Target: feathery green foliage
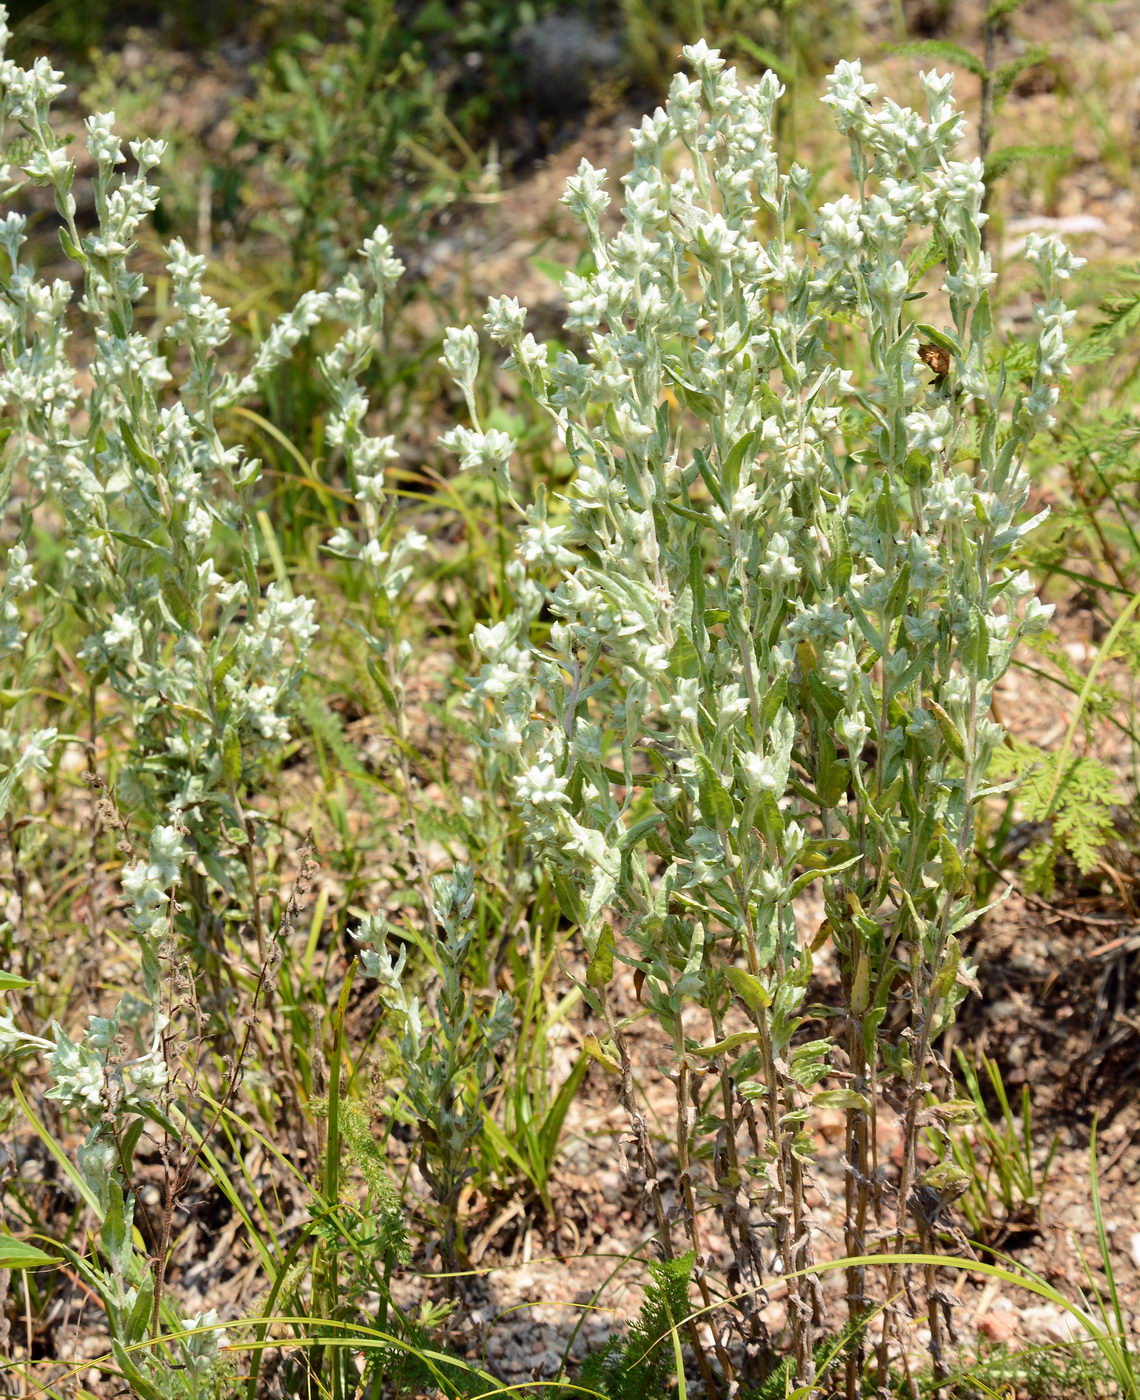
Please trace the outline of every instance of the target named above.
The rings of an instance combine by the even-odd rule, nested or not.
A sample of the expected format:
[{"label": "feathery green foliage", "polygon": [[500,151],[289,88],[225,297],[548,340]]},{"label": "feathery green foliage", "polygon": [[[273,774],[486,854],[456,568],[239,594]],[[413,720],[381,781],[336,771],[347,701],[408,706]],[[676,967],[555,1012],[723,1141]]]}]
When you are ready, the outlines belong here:
[{"label": "feathery green foliage", "polygon": [[[643,1304],[636,1319],[629,1324],[624,1339],[616,1334],[583,1361],[577,1383],[582,1390],[595,1391],[610,1400],[638,1400],[669,1393],[671,1377],[675,1375],[676,1355],[683,1326],[690,1315],[689,1287],[695,1258],[691,1251],[677,1258],[650,1262]],[[582,1392],[577,1389],[563,1392],[563,1400],[571,1400]]]},{"label": "feathery green foliage", "polygon": [[1112,769],[1095,757],[1045,751],[1023,740],[1014,740],[996,750],[989,771],[994,780],[1016,779],[1016,803],[1025,822],[1048,824],[1048,839],[1034,842],[1021,857],[1025,887],[1048,898],[1054,891],[1057,856],[1068,854],[1083,875],[1092,872],[1115,831],[1114,812],[1121,799],[1119,779]]}]

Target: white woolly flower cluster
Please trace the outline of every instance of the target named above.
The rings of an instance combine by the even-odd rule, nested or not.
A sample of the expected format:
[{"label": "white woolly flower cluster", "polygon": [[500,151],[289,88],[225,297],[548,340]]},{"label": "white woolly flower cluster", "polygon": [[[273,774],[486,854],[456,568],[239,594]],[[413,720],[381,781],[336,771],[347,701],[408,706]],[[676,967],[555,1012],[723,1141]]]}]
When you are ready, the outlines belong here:
[{"label": "white woolly flower cluster", "polygon": [[218,1325],[218,1314],[216,1309],[201,1311],[183,1319],[183,1326],[188,1334],[178,1340],[183,1365],[195,1378],[204,1378],[210,1375],[220,1356],[220,1347],[225,1335],[225,1328]]},{"label": "white woolly flower cluster", "polygon": [[24,775],[46,771],[48,764],[48,754],[58,737],[58,732],[53,726],[23,734],[7,729],[0,729],[0,753],[7,762],[6,770],[0,774],[0,818],[7,813],[16,785]]},{"label": "white woolly flower cluster", "polygon": [[[334,532],[326,546],[330,553],[362,563],[371,589],[393,604],[410,582],[417,557],[426,549],[427,537],[411,529],[394,538],[395,501],[386,494],[385,471],[400,458],[393,436],[368,431],[368,402],[359,380],[369,361],[381,327],[388,295],[403,271],[403,265],[393,254],[390,233],[380,225],[364,243],[362,278],[351,272],[333,297],[335,310],[345,328],[335,348],[321,359],[321,368],[333,405],[327,428],[328,441],[342,453],[351,472],[363,540],[345,526]],[[386,655],[392,650],[385,642],[383,649]]]},{"label": "white woolly flower cluster", "polygon": [[1038,349],[1032,386],[1023,406],[1028,429],[1034,431],[1049,427],[1054,420],[1051,413],[1059,394],[1058,383],[1067,373],[1065,329],[1072,323],[1075,312],[1066,308],[1060,293],[1060,285],[1084,264],[1084,260],[1071,254],[1056,237],[1029,233],[1024,255],[1038,270],[1046,291],[1045,302],[1034,307],[1034,318],[1039,328]]},{"label": "white woolly flower cluster", "polygon": [[92,1017],[89,1032],[79,1043],[73,1042],[57,1025],[55,1048],[50,1060],[53,1083],[46,1096],[57,1100],[65,1107],[77,1109],[90,1124],[97,1125],[107,1112],[130,1112],[154,1100],[167,1084],[168,1072],[161,1051],[161,1024],[155,1031],[151,1048],[142,1055],[124,1061],[115,1058],[122,1022],[118,1011],[113,1018]]},{"label": "white woolly flower cluster", "polygon": [[150,835],[148,860],[140,860],[124,867],[121,878],[124,892],[132,901],[131,923],[138,935],[159,938],[165,930],[169,916],[167,912],[171,888],[179,882],[182,863],[185,855],[181,829],[172,824],[155,826]]},{"label": "white woolly flower cluster", "polygon": [[[440,438],[441,445],[459,456],[461,470],[474,472],[495,481],[505,493],[510,494],[510,459],[516,445],[512,436],[500,430],[484,430],[480,427],[478,411],[475,400],[475,382],[479,364],[478,336],[473,327],[447,329],[441,361],[462,393],[475,427],[455,426]],[[506,306],[494,314],[509,321],[511,317],[510,307]]]},{"label": "white woolly flower cluster", "polygon": [[126,1032],[136,1036],[139,1022],[146,1009],[145,1005],[130,996],[123,998],[112,1017],[90,1016],[88,1030],[81,1041],[74,1043],[56,1023],[52,1025],[53,1040],[20,1032],[9,1014],[0,1015],[0,1057],[37,1053],[49,1056],[53,1083],[46,1096],[76,1110],[97,1129],[107,1111],[134,1111],[142,1104],[152,1102],[167,1084],[168,1072],[162,1055],[161,1036],[167,1022],[161,1016],[153,1027],[150,1047],[141,1054],[127,1059],[120,1058],[120,1043]]}]

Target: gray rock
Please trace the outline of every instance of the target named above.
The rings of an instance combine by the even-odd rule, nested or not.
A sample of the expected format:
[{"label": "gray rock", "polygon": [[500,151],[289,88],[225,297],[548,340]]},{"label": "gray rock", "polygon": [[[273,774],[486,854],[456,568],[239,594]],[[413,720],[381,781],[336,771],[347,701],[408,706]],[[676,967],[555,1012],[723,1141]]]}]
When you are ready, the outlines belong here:
[{"label": "gray rock", "polygon": [[516,41],[516,49],[525,66],[527,85],[537,107],[552,114],[563,114],[583,108],[588,103],[591,87],[619,64],[622,53],[620,43],[613,37],[602,33],[580,15],[554,13],[521,30]]}]

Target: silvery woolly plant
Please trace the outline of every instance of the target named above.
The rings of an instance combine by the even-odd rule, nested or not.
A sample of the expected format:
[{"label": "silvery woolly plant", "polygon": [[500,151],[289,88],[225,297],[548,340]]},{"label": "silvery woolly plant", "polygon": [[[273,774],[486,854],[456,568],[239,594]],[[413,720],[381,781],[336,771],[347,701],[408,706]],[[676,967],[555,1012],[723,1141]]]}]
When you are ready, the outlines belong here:
[{"label": "silvery woolly plant", "polygon": [[[0,813],[17,798],[27,778],[45,770],[61,737],[55,728],[20,732],[45,665],[45,638],[67,609],[78,623],[77,676],[89,699],[88,762],[102,764],[101,740],[125,739],[123,758],[110,742],[114,801],[102,802],[131,852],[120,873],[125,910],[142,952],[146,997],[158,998],[161,949],[179,935],[206,965],[220,953],[221,911],[251,931],[262,967],[271,955],[263,891],[265,819],[253,796],[266,784],[290,736],[295,690],[317,627],[313,602],[279,582],[261,585],[254,495],[261,464],[222,439],[226,413],[265,381],[319,322],[339,323],[341,335],[321,361],[333,407],[328,438],[348,455],[366,530],[377,526],[373,475],[391,455],[391,441],[362,433],[354,392],[391,285],[401,270],[382,227],[364,244],[358,266],[333,291],[305,293],[268,331],[242,372],[229,368],[230,314],[203,291],[207,262],[175,239],[166,250],[167,320],[157,328],[135,310],[153,291],[140,271],[136,240],[160,193],[150,179],[163,155],[163,142],[133,141],[125,155],[110,112],[86,119],[85,156],[96,227],[83,235],[77,222],[76,157],[51,127],[51,104],[63,90],[60,74],[41,58],[29,69],[0,60],[0,116],[8,162],[0,171],[0,192],[9,203],[28,198],[26,186],[47,186],[54,204],[59,242],[74,276],[45,282],[28,258],[27,217],[13,209],[0,222],[0,397],[7,421],[0,484],[18,539],[9,549],[0,597],[0,675],[9,703],[0,735]],[[377,590],[392,599],[408,577],[404,561],[419,545],[407,534],[389,557],[371,537],[357,550]],[[29,546],[42,520],[66,543],[59,557],[37,560]],[[0,6],[0,48],[9,35]]]},{"label": "silvery woolly plant", "polygon": [[[358,268],[334,291],[307,294],[267,332],[244,372],[228,369],[229,314],[203,291],[207,263],[176,240],[166,249],[167,324],[156,327],[136,310],[152,290],[140,270],[136,239],[160,192],[149,180],[164,154],[161,141],[132,141],[128,160],[108,112],[86,119],[85,162],[95,214],[91,231],[81,232],[75,154],[53,131],[51,106],[64,87],[46,58],[27,69],[0,58],[0,114],[6,163],[0,169],[0,199],[35,205],[27,186],[47,188],[70,278],[42,279],[29,255],[26,215],[13,208],[0,221],[0,401],[5,417],[0,489],[14,543],[9,547],[0,592],[0,681],[6,701],[0,744],[0,812],[35,801],[32,789],[65,742],[82,744],[100,800],[102,819],[122,834],[118,888],[91,910],[97,933],[103,917],[127,925],[140,950],[141,988],[75,1040],[57,1025],[51,1038],[29,1034],[9,1015],[0,1016],[0,1055],[47,1057],[55,1097],[86,1129],[77,1160],[86,1199],[100,1222],[103,1263],[72,1260],[104,1302],[117,1362],[138,1396],[192,1397],[211,1392],[217,1356],[214,1316],[194,1319],[174,1368],[156,1334],[183,1330],[164,1285],[173,1197],[189,1177],[207,1121],[181,1063],[202,1038],[202,1025],[175,1022],[197,999],[186,965],[219,959],[224,918],[247,930],[258,968],[251,1017],[260,1012],[290,912],[275,931],[266,924],[264,821],[256,800],[289,737],[294,694],[316,627],[313,602],[276,583],[262,587],[253,503],[261,465],[222,437],[226,413],[276,369],[319,321],[339,322],[343,333],[323,362],[334,409],[329,434],[353,442],[357,489],[369,529],[367,466],[384,461],[385,443],[365,445],[353,422],[352,383],[398,267],[383,228],[365,243]],[[54,630],[68,614],[90,727],[82,738],[25,724],[47,672]],[[145,1132],[158,1141],[166,1171],[165,1228],[155,1232],[153,1258],[135,1245],[132,1230],[134,1157]],[[399,589],[399,564],[366,554],[378,589]],[[64,544],[59,552],[35,547],[45,522]],[[247,1021],[231,1067],[233,1092],[252,1024]],[[0,52],[8,37],[7,14],[0,5]],[[395,552],[407,556],[416,542],[405,537]]]},{"label": "silvery woolly plant", "polygon": [[[990,755],[1001,737],[989,700],[1021,636],[1044,627],[1047,611],[1006,561],[1027,528],[1025,447],[1049,419],[1066,366],[1062,283],[1079,263],[1054,239],[1031,235],[1025,253],[1042,280],[1029,391],[1008,392],[987,292],[995,277],[981,242],[982,163],[956,155],[965,130],[946,75],[920,74],[926,115],[876,97],[856,62],[839,64],[823,98],[850,145],[851,193],[815,206],[810,172],[777,163],[771,121],[782,88],[772,72],[748,87],[703,43],[684,50],[696,76],[676,76],[667,103],[636,128],[620,219],[607,223],[607,176],[584,161],[563,196],[588,243],[588,269],[564,279],[572,349],[553,352],[526,332],[526,310],[509,296],[491,300],[482,327],[561,434],[576,471],[564,502],[522,504],[512,617],[474,633],[483,663],[470,697],[488,749],[589,953],[584,993],[606,1029],[596,1052],[616,1073],[664,1253],[695,1249],[703,1305],[715,1302],[699,1217],[712,1206],[731,1248],[734,1306],[709,1313],[711,1339],[699,1359],[710,1384],[731,1386],[765,1345],[762,1280],[785,1273],[797,1385],[813,1384],[813,1342],[828,1319],[816,1276],[817,1110],[846,1114],[845,1255],[906,1250],[938,1211],[938,1183],[919,1176],[914,1153],[936,1042],[972,982],[958,936],[975,919],[966,872]],[[630,1054],[611,990],[618,961],[633,968],[638,997],[670,1041],[676,1095],[675,1196],[669,1197],[633,1088]],[[473,412],[444,442],[513,501],[510,437],[480,428],[473,401],[479,339],[470,327],[449,333],[444,359]],[[874,1295],[865,1269],[852,1264],[847,1275],[848,1394],[858,1393]],[[833,959],[843,993],[825,1016],[804,1004],[815,960]],[[797,926],[796,897],[811,884],[820,887],[827,917],[817,933]],[[887,1271],[880,1378],[898,1315],[902,1266]],[[931,1350],[944,1374],[942,1300],[930,1278]],[[893,1174],[880,1147],[887,1114],[901,1127],[902,1166]]]},{"label": "silvery woolly plant", "polygon": [[[0,106],[7,160],[0,190],[10,204],[30,185],[46,186],[53,199],[61,249],[75,277],[43,281],[27,256],[27,217],[13,208],[0,222],[0,399],[8,417],[4,486],[14,481],[20,540],[10,556],[5,594],[36,589],[77,618],[82,635],[75,654],[89,699],[88,757],[94,761],[104,732],[125,734],[129,756],[115,779],[116,800],[138,824],[149,825],[178,877],[151,890],[152,925],[162,926],[172,883],[197,915],[184,926],[208,933],[210,890],[222,888],[244,905],[263,958],[265,939],[256,865],[264,830],[250,794],[288,735],[293,691],[316,627],[312,602],[277,584],[261,588],[251,502],[261,465],[221,439],[220,416],[286,358],[301,336],[333,308],[330,294],[309,294],[271,329],[243,377],[223,369],[222,352],[230,337],[229,314],[203,291],[206,261],[175,240],[165,252],[171,315],[159,338],[137,323],[136,307],[151,291],[137,264],[136,239],[159,194],[149,179],[163,156],[163,142],[132,141],[129,160],[106,112],[86,119],[85,155],[96,227],[84,234],[77,223],[76,156],[52,129],[50,107],[64,86],[45,58],[26,71],[8,59],[0,63]],[[65,544],[61,560],[38,583],[26,549],[37,519],[47,515]],[[10,688],[25,695],[37,648],[8,654]],[[9,729],[4,747],[20,747]]]}]

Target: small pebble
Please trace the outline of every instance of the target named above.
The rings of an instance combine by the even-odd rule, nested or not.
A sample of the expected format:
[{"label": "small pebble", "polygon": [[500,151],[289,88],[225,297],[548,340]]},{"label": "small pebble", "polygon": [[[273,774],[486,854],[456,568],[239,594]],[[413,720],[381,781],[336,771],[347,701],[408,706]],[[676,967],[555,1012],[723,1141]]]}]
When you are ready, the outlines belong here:
[{"label": "small pebble", "polygon": [[1022,1315],[1022,1320],[1027,1330],[1058,1343],[1067,1342],[1081,1330],[1080,1325],[1074,1317],[1058,1308],[1050,1305],[1043,1305],[1024,1309]]},{"label": "small pebble", "polygon": [[976,1326],[979,1333],[991,1341],[997,1343],[1006,1343],[1018,1332],[1016,1318],[1006,1313],[991,1312],[982,1315],[976,1319]]},{"label": "small pebble", "polygon": [[595,1181],[607,1203],[614,1204],[619,1201],[624,1193],[624,1180],[621,1173],[612,1169],[599,1171],[595,1177]]}]

